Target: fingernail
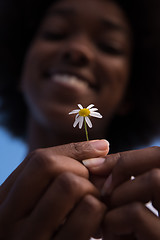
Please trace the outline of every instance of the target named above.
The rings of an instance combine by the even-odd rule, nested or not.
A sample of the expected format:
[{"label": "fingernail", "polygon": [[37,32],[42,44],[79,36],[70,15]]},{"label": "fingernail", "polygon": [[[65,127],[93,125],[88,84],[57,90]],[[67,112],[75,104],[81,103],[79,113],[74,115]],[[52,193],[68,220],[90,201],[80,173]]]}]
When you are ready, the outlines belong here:
[{"label": "fingernail", "polygon": [[104,151],[108,149],[109,147],[109,142],[107,140],[103,139],[104,140],[96,140],[90,141],[91,146],[96,149],[100,151]]},{"label": "fingernail", "polygon": [[111,193],[112,189],[112,175],[111,173],[105,182],[102,188],[101,193],[102,196],[109,195]]},{"label": "fingernail", "polygon": [[85,160],[82,161],[85,166],[89,168],[93,167],[97,167],[103,164],[105,160],[105,158],[91,158],[93,159]]}]

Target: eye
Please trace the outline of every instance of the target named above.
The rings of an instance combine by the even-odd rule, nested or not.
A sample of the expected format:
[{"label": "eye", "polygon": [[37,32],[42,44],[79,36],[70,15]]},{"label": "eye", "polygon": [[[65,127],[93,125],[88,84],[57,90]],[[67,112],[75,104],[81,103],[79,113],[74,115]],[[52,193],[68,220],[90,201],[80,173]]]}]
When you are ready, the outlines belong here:
[{"label": "eye", "polygon": [[49,41],[55,41],[62,40],[68,35],[64,32],[60,32],[56,31],[58,32],[54,31],[44,31],[46,32],[42,33],[42,37],[45,39]]},{"label": "eye", "polygon": [[122,48],[115,46],[111,44],[103,43],[99,43],[98,45],[99,47],[104,53],[112,55],[118,55],[116,56],[123,55],[124,55],[124,50]]}]

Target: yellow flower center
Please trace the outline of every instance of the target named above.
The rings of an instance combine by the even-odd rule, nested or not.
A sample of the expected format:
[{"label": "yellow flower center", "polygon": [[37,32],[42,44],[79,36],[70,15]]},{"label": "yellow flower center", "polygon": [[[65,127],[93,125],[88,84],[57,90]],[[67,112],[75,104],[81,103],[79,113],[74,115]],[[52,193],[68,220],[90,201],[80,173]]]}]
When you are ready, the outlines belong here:
[{"label": "yellow flower center", "polygon": [[90,113],[89,109],[84,108],[79,111],[79,115],[84,117],[88,117]]}]

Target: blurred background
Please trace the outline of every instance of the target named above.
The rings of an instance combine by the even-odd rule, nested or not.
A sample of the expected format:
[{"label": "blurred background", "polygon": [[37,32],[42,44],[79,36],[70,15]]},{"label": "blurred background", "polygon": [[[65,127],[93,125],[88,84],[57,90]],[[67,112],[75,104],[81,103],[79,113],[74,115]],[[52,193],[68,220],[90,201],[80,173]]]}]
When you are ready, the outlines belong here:
[{"label": "blurred background", "polygon": [[27,153],[27,148],[25,144],[21,141],[18,139],[12,137],[7,131],[2,128],[0,128],[0,186],[2,183],[7,177],[20,163],[25,157]]}]

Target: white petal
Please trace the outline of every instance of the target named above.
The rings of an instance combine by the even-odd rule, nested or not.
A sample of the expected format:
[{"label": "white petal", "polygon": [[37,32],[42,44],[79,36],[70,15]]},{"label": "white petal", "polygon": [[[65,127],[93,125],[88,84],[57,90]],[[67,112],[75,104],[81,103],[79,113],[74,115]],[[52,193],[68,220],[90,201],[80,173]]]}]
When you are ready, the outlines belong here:
[{"label": "white petal", "polygon": [[76,109],[68,113],[70,114],[74,114],[79,112],[81,110],[78,109]]},{"label": "white petal", "polygon": [[90,115],[91,116],[99,118],[102,118],[102,115],[100,113],[96,112],[91,112]]},{"label": "white petal", "polygon": [[89,118],[87,117],[85,117],[86,122],[90,128],[92,128],[92,124]]},{"label": "white petal", "polygon": [[90,109],[90,112],[93,112],[99,110],[97,108],[94,108]]},{"label": "white petal", "polygon": [[73,122],[73,127],[76,127],[80,120],[80,116],[79,118],[76,118],[74,124]]},{"label": "white petal", "polygon": [[78,113],[75,117],[75,121],[79,116],[79,114]]},{"label": "white petal", "polygon": [[94,105],[95,104],[91,104],[86,108],[88,109],[92,108]]},{"label": "white petal", "polygon": [[80,116],[79,119],[80,117],[79,125],[79,129],[81,129],[83,124],[84,119],[85,118]]},{"label": "white petal", "polygon": [[81,109],[83,109],[83,106],[80,104],[78,104],[78,107]]}]

